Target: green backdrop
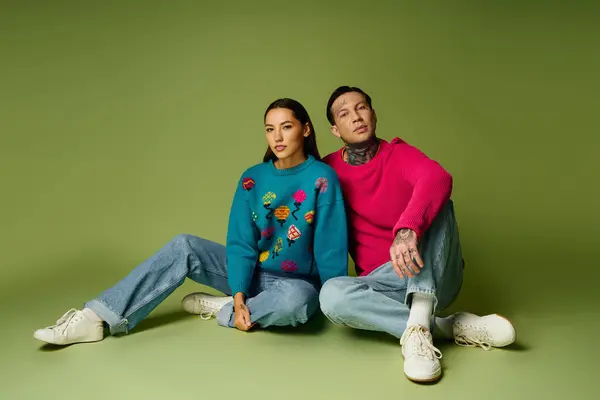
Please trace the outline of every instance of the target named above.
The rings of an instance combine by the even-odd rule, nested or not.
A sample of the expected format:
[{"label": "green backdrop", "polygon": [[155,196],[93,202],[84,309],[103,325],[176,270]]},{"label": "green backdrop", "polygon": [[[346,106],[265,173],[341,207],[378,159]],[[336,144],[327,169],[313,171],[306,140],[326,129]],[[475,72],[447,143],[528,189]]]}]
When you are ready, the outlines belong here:
[{"label": "green backdrop", "polygon": [[[370,93],[379,118],[378,133],[382,138],[402,137],[442,163],[455,177],[454,195],[467,265],[464,289],[455,307],[484,313],[498,311],[519,321],[523,330],[544,337],[546,329],[565,329],[584,315],[596,314],[580,328],[598,327],[595,295],[598,282],[597,242],[600,237],[597,120],[599,80],[597,9],[591,2],[492,1],[414,2],[352,1],[235,1],[111,2],[3,2],[0,6],[0,294],[4,316],[20,321],[19,328],[9,328],[12,340],[22,340],[19,352],[36,352],[36,344],[29,340],[33,329],[50,324],[63,312],[105,288],[178,233],[189,233],[224,242],[231,198],[239,173],[261,159],[266,145],[261,121],[265,107],[277,97],[294,97],[307,107],[315,124],[321,154],[335,151],[341,143],[330,134],[325,115],[326,98],[339,84],[357,85]],[[560,339],[571,334],[565,330],[548,349],[562,349],[562,357],[574,357]],[[538,353],[539,366],[554,358],[548,353]],[[38,311],[47,300],[57,306]]]}]

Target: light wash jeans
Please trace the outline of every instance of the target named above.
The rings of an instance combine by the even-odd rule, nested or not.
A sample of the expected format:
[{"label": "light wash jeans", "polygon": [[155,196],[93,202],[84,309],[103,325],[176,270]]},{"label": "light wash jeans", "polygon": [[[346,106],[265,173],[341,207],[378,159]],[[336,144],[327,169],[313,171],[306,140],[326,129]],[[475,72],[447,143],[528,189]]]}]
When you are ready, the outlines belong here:
[{"label": "light wash jeans", "polygon": [[[227,277],[226,255],[225,246],[191,235],[178,235],[154,255],[139,265],[117,284],[103,292],[99,297],[86,303],[85,307],[90,308],[108,324],[111,334],[127,333],[132,329],[184,282],[186,277],[217,290],[227,295],[231,295]],[[318,309],[318,289],[313,283],[296,277],[260,272],[254,278],[246,304],[251,314],[251,321],[261,327],[278,326],[295,326],[306,322]],[[229,303],[216,315],[217,323],[222,326],[234,327],[233,303]]]},{"label": "light wash jeans", "polygon": [[[461,251],[458,228],[455,218],[453,204],[451,200],[434,220],[431,226],[425,233],[419,245],[419,251],[424,263],[424,268],[412,278],[400,278],[394,270],[391,261],[379,267],[366,276],[358,277],[340,277],[331,279],[325,283],[320,293],[320,305],[323,312],[332,323],[359,329],[386,332],[400,339],[405,329],[410,309],[410,303],[413,293],[422,293],[434,295],[434,314],[442,311],[454,301],[462,287],[464,263]],[[433,330],[433,322],[429,329]]]}]

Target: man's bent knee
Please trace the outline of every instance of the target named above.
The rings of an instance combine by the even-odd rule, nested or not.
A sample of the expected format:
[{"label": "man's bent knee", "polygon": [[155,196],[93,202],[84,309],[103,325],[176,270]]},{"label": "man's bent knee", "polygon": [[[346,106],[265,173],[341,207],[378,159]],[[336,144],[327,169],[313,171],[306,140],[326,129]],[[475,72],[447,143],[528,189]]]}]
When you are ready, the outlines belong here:
[{"label": "man's bent knee", "polygon": [[348,277],[339,277],[337,278],[332,278],[325,283],[321,289],[319,296],[320,307],[322,312],[329,317],[340,316],[345,314],[345,309],[348,303],[347,298],[347,289],[349,282],[350,284]]}]

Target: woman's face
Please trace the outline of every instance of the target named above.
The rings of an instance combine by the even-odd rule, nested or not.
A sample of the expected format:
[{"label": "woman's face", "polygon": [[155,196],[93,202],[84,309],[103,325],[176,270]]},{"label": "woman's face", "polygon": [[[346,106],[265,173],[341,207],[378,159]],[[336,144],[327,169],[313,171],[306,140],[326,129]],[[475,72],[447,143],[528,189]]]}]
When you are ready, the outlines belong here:
[{"label": "woman's face", "polygon": [[267,141],[270,148],[279,160],[283,160],[298,161],[304,159],[305,156],[303,150],[304,140],[311,132],[307,125],[302,125],[300,121],[295,118],[291,110],[284,108],[275,108],[268,112],[265,119],[265,129]]}]

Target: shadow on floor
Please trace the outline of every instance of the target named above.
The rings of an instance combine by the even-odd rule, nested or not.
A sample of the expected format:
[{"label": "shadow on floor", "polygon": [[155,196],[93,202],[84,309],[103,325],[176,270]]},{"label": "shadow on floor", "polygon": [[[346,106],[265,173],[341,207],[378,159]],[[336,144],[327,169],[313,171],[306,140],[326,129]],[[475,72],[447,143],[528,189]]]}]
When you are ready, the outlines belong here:
[{"label": "shadow on floor", "polygon": [[[273,327],[263,330],[256,330],[256,332],[261,332],[274,334],[299,335],[315,336],[325,331],[327,322],[324,314],[318,313],[305,324],[294,327]],[[141,322],[134,329],[129,332],[128,336],[164,326],[188,319],[193,318],[199,318],[199,316],[188,313],[184,311],[176,311],[150,316]],[[60,346],[49,344],[44,344],[38,350],[45,352],[51,352],[67,348],[73,345]],[[110,335],[107,328],[105,328],[105,337]]]},{"label": "shadow on floor", "polygon": [[363,330],[348,328],[346,328],[348,335],[354,339],[363,340],[370,342],[385,343],[392,345],[399,345],[399,340],[393,336],[387,333],[383,332]]},{"label": "shadow on floor", "polygon": [[[382,343],[394,346],[399,346],[399,340],[391,335],[383,332],[360,330],[352,329],[348,328],[347,334],[354,339],[377,343]],[[448,339],[435,336],[434,339],[434,345],[443,353],[447,350],[458,347],[452,339]],[[521,352],[530,350],[530,346],[524,343],[520,342],[517,335],[517,341],[510,345],[497,350]]]},{"label": "shadow on floor", "polygon": [[131,335],[174,323],[183,320],[193,318],[201,318],[197,315],[191,314],[184,311],[176,311],[150,316],[139,323],[129,334]]},{"label": "shadow on floor", "polygon": [[64,346],[49,344],[44,344],[38,348],[38,351],[45,352],[53,352],[65,349],[73,345],[64,345]]},{"label": "shadow on floor", "polygon": [[[128,336],[131,335],[170,324],[189,318],[198,318],[198,316],[182,311],[178,311],[176,312],[172,312],[151,316],[144,320],[133,330],[129,332]],[[62,346],[49,344],[43,344],[39,349],[40,351],[47,352],[51,352],[67,348],[75,344]],[[107,327],[105,327],[105,338],[109,336],[110,334]],[[123,336],[120,334],[116,336]],[[85,344],[89,346],[89,343]]]},{"label": "shadow on floor", "polygon": [[517,336],[517,341],[514,343],[510,345],[503,348],[503,350],[510,351],[518,351],[520,352],[525,351],[529,351],[531,348],[527,345],[519,342],[519,340]]},{"label": "shadow on floor", "polygon": [[295,335],[301,335],[314,336],[322,333],[326,330],[327,320],[325,316],[321,313],[318,313],[314,316],[307,322],[305,324],[294,327],[289,326],[285,327],[270,327],[267,329],[263,330],[263,332],[276,334]]}]

